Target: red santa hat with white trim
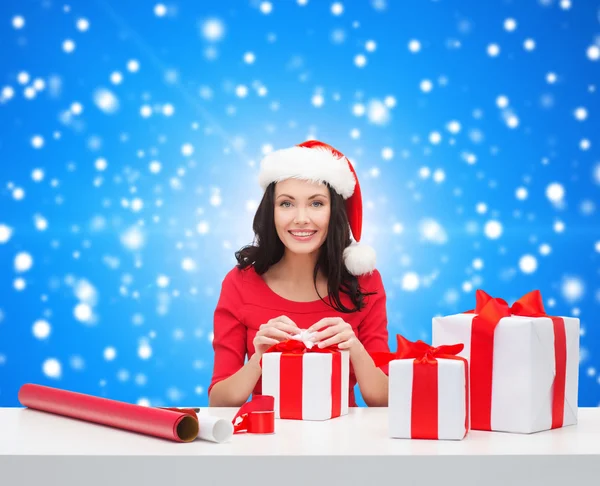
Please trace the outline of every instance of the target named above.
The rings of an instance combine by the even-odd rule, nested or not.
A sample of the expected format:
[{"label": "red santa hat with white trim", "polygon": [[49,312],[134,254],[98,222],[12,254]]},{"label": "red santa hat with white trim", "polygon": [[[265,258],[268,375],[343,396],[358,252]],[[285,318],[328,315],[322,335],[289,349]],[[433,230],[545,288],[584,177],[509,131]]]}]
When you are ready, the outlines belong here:
[{"label": "red santa hat with white trim", "polygon": [[345,266],[350,273],[356,276],[369,273],[375,269],[376,259],[376,253],[372,247],[358,243],[361,237],[362,227],[362,198],[358,179],[355,170],[350,162],[342,153],[325,143],[314,140],[310,140],[293,147],[270,152],[261,162],[259,176],[259,183],[264,191],[273,182],[277,182],[292,178],[329,184],[344,200],[351,233],[355,241],[345,249],[343,255]]}]

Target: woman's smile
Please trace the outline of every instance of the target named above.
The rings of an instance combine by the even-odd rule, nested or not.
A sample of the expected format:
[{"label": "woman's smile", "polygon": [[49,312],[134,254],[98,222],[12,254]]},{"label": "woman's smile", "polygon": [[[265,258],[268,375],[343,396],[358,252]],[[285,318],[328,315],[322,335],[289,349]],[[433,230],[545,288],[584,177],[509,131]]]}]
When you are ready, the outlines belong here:
[{"label": "woman's smile", "polygon": [[287,231],[292,235],[292,237],[298,241],[303,241],[303,242],[311,240],[312,238],[317,232],[316,230],[305,230],[301,231],[295,230],[289,230],[291,231]]}]

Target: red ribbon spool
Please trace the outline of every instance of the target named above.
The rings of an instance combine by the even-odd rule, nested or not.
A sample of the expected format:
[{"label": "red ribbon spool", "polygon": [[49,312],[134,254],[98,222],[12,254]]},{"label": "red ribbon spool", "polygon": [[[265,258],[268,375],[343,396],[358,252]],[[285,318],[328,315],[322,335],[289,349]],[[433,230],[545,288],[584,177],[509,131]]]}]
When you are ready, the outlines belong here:
[{"label": "red ribbon spool", "polygon": [[250,402],[247,402],[240,408],[232,421],[234,428],[234,434],[244,433],[263,434],[270,434],[274,433],[274,423],[275,419],[274,406],[274,397],[267,395],[255,395]]}]

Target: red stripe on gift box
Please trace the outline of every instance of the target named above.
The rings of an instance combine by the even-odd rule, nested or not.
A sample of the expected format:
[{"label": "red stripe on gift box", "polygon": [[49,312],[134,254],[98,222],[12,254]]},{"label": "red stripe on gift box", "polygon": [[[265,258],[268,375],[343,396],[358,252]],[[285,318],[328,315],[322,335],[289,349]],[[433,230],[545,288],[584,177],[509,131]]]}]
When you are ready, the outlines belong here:
[{"label": "red stripe on gift box", "polygon": [[302,419],[303,383],[303,359],[304,355],[300,354],[296,355],[292,354],[282,354],[280,358],[280,418],[291,419]]},{"label": "red stripe on gift box", "polygon": [[413,361],[413,369],[412,397],[411,410],[411,437],[423,439],[438,439],[438,363],[436,359],[430,360],[426,359]]},{"label": "red stripe on gift box", "polygon": [[[280,358],[280,381],[279,414],[281,419],[303,419],[303,359],[305,354],[296,355],[284,353]],[[332,418],[341,416],[342,398],[342,392],[341,388],[342,376],[341,352],[331,353],[332,358],[331,385],[331,396],[332,400],[331,417]]]},{"label": "red stripe on gift box", "polygon": [[341,404],[342,400],[341,393],[341,384],[342,380],[341,371],[341,354],[340,352],[332,354],[332,376],[331,383],[332,405],[332,418],[341,416]]},{"label": "red stripe on gift box", "polygon": [[566,383],[566,363],[567,359],[566,340],[566,332],[564,319],[560,317],[551,317],[553,323],[555,340],[555,361],[556,373],[553,385],[552,422],[552,428],[559,428],[563,426],[564,416],[565,391]]}]

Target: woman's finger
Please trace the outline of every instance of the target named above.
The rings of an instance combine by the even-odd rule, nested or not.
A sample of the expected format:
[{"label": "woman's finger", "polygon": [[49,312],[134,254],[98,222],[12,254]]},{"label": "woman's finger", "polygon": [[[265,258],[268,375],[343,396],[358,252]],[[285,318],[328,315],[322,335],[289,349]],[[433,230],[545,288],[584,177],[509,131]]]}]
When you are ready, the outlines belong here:
[{"label": "woman's finger", "polygon": [[284,322],[285,323],[296,328],[298,328],[298,327],[295,322],[288,317],[284,315],[283,315],[273,319],[276,321]]},{"label": "woman's finger", "polygon": [[339,324],[342,319],[340,318],[335,317],[333,318],[324,318],[314,324],[307,329],[308,332],[314,332],[319,330],[325,327],[334,325]]},{"label": "woman's finger", "polygon": [[344,342],[348,340],[348,336],[342,333],[339,333],[319,343],[318,346],[320,348],[324,348],[332,345],[337,344]]},{"label": "woman's finger", "polygon": [[267,326],[267,329],[273,329],[273,328],[281,330],[286,332],[292,336],[298,334],[300,330],[299,329],[298,327],[290,325],[284,322],[278,321],[269,326]]},{"label": "woman's finger", "polygon": [[272,338],[278,339],[279,341],[284,340],[290,339],[292,336],[288,333],[274,327],[268,327],[261,331],[259,331],[260,335]]},{"label": "woman's finger", "polygon": [[279,343],[279,341],[275,339],[269,337],[263,336],[256,336],[254,343],[255,347],[257,346],[255,345],[274,345]]},{"label": "woman's finger", "polygon": [[340,343],[339,342],[338,348],[341,349],[347,349],[353,346],[359,340],[355,337],[351,337],[351,338],[347,340]]},{"label": "woman's finger", "polygon": [[340,333],[343,329],[341,325],[336,325],[327,328],[321,331],[314,334],[311,338],[312,341],[316,343],[323,341],[323,340]]}]

